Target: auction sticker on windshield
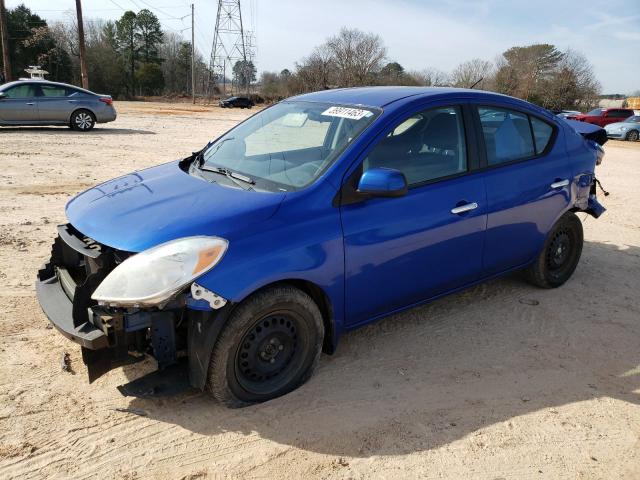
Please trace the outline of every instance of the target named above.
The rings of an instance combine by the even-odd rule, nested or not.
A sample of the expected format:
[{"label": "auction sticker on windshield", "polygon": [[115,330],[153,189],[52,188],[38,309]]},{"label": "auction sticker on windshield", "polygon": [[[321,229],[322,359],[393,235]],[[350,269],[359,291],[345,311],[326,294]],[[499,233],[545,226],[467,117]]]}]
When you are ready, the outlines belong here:
[{"label": "auction sticker on windshield", "polygon": [[361,109],[345,107],[337,106],[332,106],[323,112],[322,115],[346,118],[356,120],[360,119],[373,114],[370,111]]}]

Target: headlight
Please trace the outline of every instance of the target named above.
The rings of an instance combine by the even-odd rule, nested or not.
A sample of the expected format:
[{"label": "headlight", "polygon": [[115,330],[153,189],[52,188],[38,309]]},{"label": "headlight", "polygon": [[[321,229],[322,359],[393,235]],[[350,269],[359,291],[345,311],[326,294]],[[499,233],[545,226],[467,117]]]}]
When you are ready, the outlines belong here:
[{"label": "headlight", "polygon": [[619,126],[619,131],[625,131],[627,128],[628,127],[622,126],[620,128]]},{"label": "headlight", "polygon": [[118,306],[155,306],[165,302],[198,277],[211,269],[220,261],[227,249],[228,241],[215,237],[196,236],[170,241],[131,256],[119,265],[107,276],[93,293],[92,298],[102,304]]}]

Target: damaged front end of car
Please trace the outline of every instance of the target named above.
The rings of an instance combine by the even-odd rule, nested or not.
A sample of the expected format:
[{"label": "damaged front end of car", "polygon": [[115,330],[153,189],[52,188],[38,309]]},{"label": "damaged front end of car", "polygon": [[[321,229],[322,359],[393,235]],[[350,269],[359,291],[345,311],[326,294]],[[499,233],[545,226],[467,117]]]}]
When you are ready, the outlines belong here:
[{"label": "damaged front end of car", "polygon": [[87,367],[90,383],[112,369],[139,361],[149,354],[155,359],[160,370],[175,364],[182,358],[188,357],[190,384],[197,388],[204,388],[212,344],[210,339],[216,338],[232,306],[230,302],[196,283],[196,279],[219,262],[227,248],[226,240],[215,237],[190,237],[168,242],[138,253],[124,252],[94,241],[67,224],[58,227],[58,235],[54,241],[50,260],[38,273],[36,288],[38,299],[43,310],[52,323],[62,334],[82,347],[82,358]]}]

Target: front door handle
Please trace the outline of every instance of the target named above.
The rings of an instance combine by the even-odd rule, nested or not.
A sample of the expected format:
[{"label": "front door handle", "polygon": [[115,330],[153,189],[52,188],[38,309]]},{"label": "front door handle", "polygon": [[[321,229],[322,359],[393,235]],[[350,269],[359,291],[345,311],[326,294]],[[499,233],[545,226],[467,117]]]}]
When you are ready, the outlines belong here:
[{"label": "front door handle", "polygon": [[29,102],[27,103],[26,104],[26,105],[31,106],[35,105],[34,104],[33,102]]},{"label": "front door handle", "polygon": [[468,203],[451,209],[451,213],[454,214],[461,214],[478,208],[478,204],[474,202],[470,203]]},{"label": "front door handle", "polygon": [[569,185],[569,180],[567,179],[563,180],[560,180],[556,181],[549,186],[553,189],[557,189],[565,187]]}]

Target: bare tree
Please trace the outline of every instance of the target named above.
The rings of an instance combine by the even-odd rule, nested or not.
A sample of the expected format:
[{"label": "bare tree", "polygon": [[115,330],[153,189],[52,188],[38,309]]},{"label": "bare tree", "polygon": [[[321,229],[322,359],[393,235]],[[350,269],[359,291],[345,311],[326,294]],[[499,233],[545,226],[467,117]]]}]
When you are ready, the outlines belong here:
[{"label": "bare tree", "polygon": [[449,85],[449,78],[447,74],[437,69],[432,68],[428,68],[420,71],[415,71],[409,72],[408,76],[413,79],[416,85],[421,86],[445,86]]},{"label": "bare tree", "polygon": [[330,88],[337,80],[335,75],[336,63],[332,52],[326,44],[315,48],[311,55],[303,60],[298,64],[296,64],[296,70],[302,87],[304,91],[315,90],[320,90]]},{"label": "bare tree", "polygon": [[493,64],[488,61],[477,58],[462,63],[455,68],[450,77],[450,81],[453,86],[463,88],[470,88],[476,84],[480,90],[490,88],[490,82],[493,75]]},{"label": "bare tree", "polygon": [[338,35],[329,38],[326,45],[333,58],[335,64],[339,86],[358,86],[370,84],[373,79],[373,74],[379,72],[386,55],[386,48],[378,35],[371,33],[366,33],[356,29],[349,29],[343,26]]}]

